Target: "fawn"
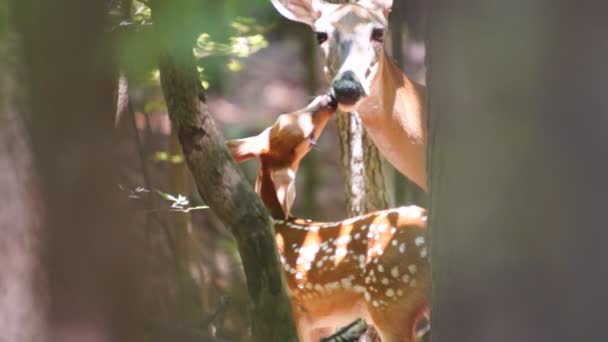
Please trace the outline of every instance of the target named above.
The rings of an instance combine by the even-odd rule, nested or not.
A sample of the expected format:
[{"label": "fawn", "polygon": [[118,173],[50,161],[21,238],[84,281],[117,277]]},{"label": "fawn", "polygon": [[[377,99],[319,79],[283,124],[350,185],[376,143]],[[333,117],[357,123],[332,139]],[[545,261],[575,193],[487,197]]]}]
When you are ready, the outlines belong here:
[{"label": "fawn", "polygon": [[336,222],[317,222],[291,217],[290,212],[295,196],[295,176],[299,163],[317,139],[335,108],[331,96],[319,96],[303,110],[279,116],[275,124],[256,136],[227,142],[228,147],[237,163],[256,157],[260,160],[256,189],[274,218],[275,237],[284,269],[299,337],[301,341],[318,341],[321,333],[327,333],[327,328],[342,326],[360,317],[372,323],[376,328],[383,342],[415,341],[416,322],[424,315],[428,315],[429,301],[429,278],[428,247],[425,239],[427,215],[425,209],[414,206],[383,210]]}]

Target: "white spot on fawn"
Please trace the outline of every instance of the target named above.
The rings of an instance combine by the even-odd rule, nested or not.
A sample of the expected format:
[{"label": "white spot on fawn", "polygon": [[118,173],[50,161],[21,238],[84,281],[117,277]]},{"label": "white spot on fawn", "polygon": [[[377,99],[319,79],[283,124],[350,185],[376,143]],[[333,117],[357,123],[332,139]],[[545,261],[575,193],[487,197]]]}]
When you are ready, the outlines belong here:
[{"label": "white spot on fawn", "polygon": [[389,289],[386,290],[385,295],[388,297],[393,297],[395,294],[394,290],[389,288]]},{"label": "white spot on fawn", "polygon": [[406,247],[405,243],[401,243],[399,246],[399,251],[400,253],[404,253],[406,249]]},{"label": "white spot on fawn", "polygon": [[424,244],[424,237],[423,237],[420,236],[415,239],[415,243],[417,247],[422,246],[420,245]]},{"label": "white spot on fawn", "polygon": [[358,293],[366,293],[366,291],[365,287],[359,285],[355,285],[354,287],[353,285],[353,290]]},{"label": "white spot on fawn", "polygon": [[336,245],[343,244],[348,244],[351,240],[351,236],[349,235],[344,235],[336,239],[335,243]]},{"label": "white spot on fawn", "polygon": [[409,270],[411,274],[416,274],[417,270],[417,266],[413,264],[408,266],[408,270]]},{"label": "white spot on fawn", "polygon": [[398,278],[399,276],[399,270],[398,266],[394,266],[391,270],[391,274],[394,278]]}]

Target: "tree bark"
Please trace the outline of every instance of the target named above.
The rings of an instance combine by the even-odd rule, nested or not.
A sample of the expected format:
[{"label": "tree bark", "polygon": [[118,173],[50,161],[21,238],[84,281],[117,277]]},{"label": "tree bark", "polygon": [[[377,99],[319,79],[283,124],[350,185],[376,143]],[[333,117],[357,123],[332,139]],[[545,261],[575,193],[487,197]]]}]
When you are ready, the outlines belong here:
[{"label": "tree bark", "polygon": [[342,167],[345,178],[345,187],[347,202],[347,208],[349,216],[355,216],[378,210],[388,208],[388,198],[385,183],[382,161],[377,149],[364,130],[360,117],[357,113],[349,113],[337,112],[337,118],[339,132]]},{"label": "tree bark", "polygon": [[195,2],[186,0],[177,2],[158,1],[152,2],[153,16],[161,44],[159,66],[163,91],[172,123],[177,131],[184,155],[202,198],[218,216],[231,230],[236,238],[246,277],[248,289],[252,304],[253,341],[297,341],[295,328],[268,213],[259,198],[236,167],[214,122],[209,114],[203,89],[200,83],[192,51],[195,31],[191,30],[186,20],[179,20],[188,16]]},{"label": "tree bark", "polygon": [[41,213],[37,205],[39,195],[33,170],[33,159],[30,142],[30,137],[25,126],[26,113],[22,67],[18,61],[22,58],[17,35],[0,36],[0,69],[5,70],[0,76],[0,188],[2,192],[0,199],[0,263],[0,341],[17,342],[44,341],[48,339],[45,313],[48,308],[45,268],[43,262],[43,243],[44,239],[40,223]]},{"label": "tree bark", "polygon": [[606,148],[608,144],[608,100],[606,89],[608,51],[606,3],[585,1],[569,4],[563,1],[440,1],[432,4],[429,42],[430,146],[430,219],[432,279],[432,341],[608,341],[604,320],[608,299],[605,294],[608,287],[608,259],[605,198],[608,191]]},{"label": "tree bark", "polygon": [[[118,191],[120,170],[114,136],[113,116],[114,112],[113,95],[116,74],[112,62],[112,48],[108,43],[105,1],[64,0],[52,1],[15,1],[16,13],[14,17],[23,41],[23,61],[26,72],[28,108],[32,113],[28,128],[31,135],[35,170],[41,194],[37,209],[43,213],[41,225],[46,237],[44,261],[48,271],[48,288],[51,301],[47,311],[50,334],[46,340],[59,341],[137,341],[150,331],[142,329],[144,309],[141,305],[141,290],[147,283],[142,238],[138,230],[128,224],[128,197]],[[146,340],[161,340],[152,333]]]}]

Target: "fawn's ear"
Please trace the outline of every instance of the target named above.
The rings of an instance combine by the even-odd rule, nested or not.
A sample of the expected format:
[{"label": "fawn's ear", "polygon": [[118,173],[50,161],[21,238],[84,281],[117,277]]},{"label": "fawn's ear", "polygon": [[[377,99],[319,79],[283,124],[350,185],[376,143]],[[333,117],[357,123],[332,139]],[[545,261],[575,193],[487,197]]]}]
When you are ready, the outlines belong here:
[{"label": "fawn's ear", "polygon": [[295,171],[288,167],[272,170],[271,173],[271,178],[273,182],[277,199],[283,210],[286,218],[290,216],[292,206],[295,199],[296,192],[295,187]]},{"label": "fawn's ear", "polygon": [[234,159],[237,163],[240,163],[259,156],[268,151],[268,130],[266,130],[260,134],[256,136],[240,139],[230,140],[226,142],[226,146]]},{"label": "fawn's ear", "polygon": [[331,4],[327,4],[320,0],[271,0],[273,5],[278,12],[287,19],[304,23],[312,27],[314,23],[321,15],[323,9],[328,7]]}]

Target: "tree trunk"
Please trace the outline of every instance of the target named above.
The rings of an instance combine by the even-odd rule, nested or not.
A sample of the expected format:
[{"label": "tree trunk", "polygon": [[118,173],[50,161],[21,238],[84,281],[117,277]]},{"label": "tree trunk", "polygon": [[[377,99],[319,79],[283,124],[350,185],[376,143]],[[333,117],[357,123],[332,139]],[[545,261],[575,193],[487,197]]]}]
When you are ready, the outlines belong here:
[{"label": "tree trunk", "polygon": [[[303,213],[304,217],[312,218],[318,214],[319,202],[317,196],[318,190],[321,182],[320,161],[319,153],[309,153],[307,157],[303,159],[299,169],[303,176],[305,186],[299,188],[303,190],[298,192],[301,196],[304,207]],[[299,31],[303,46],[301,51],[305,53],[304,60],[306,64],[306,87],[309,95],[313,97],[317,95],[319,83],[318,74],[319,67],[318,58],[318,52],[315,47],[316,41],[314,35],[311,35],[308,29],[304,31]]]},{"label": "tree trunk", "polygon": [[360,118],[357,113],[349,113],[337,112],[342,166],[345,177],[345,187],[348,213],[350,217],[388,208],[388,199],[386,189],[382,162],[378,150],[365,132]]},{"label": "tree trunk", "polygon": [[604,322],[608,299],[605,294],[608,287],[606,209],[608,187],[606,149],[608,145],[608,98],[606,94],[608,49],[606,3],[587,1],[568,4],[562,1],[537,0],[527,1],[439,1],[433,3],[431,10],[429,66],[430,122],[430,219],[432,278],[432,341],[607,341],[608,335]]},{"label": "tree trunk", "polygon": [[163,91],[172,123],[177,131],[184,155],[202,198],[235,235],[246,276],[249,293],[252,303],[253,341],[297,341],[295,329],[269,216],[261,201],[236,167],[214,122],[209,114],[203,89],[200,83],[192,51],[194,33],[186,18],[194,12],[196,1],[185,0],[176,2],[156,1],[152,3],[153,15],[161,46],[159,66]]},{"label": "tree trunk", "polygon": [[42,260],[44,238],[40,225],[41,212],[37,206],[39,195],[35,183],[30,137],[25,128],[26,111],[23,94],[25,89],[21,65],[18,61],[22,58],[17,36],[4,36],[0,37],[0,69],[5,70],[0,76],[0,188],[2,192],[0,199],[0,263],[0,341],[13,342],[24,342],[48,340],[45,319],[47,308],[46,274]]},{"label": "tree trunk", "polygon": [[[61,0],[63,1],[15,1],[17,12],[14,18],[23,39],[24,63],[26,71],[28,107],[32,113],[29,127],[32,140],[35,170],[41,194],[37,209],[43,213],[41,224],[47,238],[44,258],[48,273],[48,287],[51,300],[48,313],[50,337],[42,340],[63,341],[137,341],[151,329],[142,329],[144,309],[141,305],[141,290],[147,284],[142,236],[136,228],[129,225],[128,215],[129,203],[126,195],[118,191],[119,169],[113,122],[113,93],[116,74],[112,64],[112,47],[108,45],[106,21],[106,1]],[[147,340],[156,341],[161,339],[151,333]]]}]

